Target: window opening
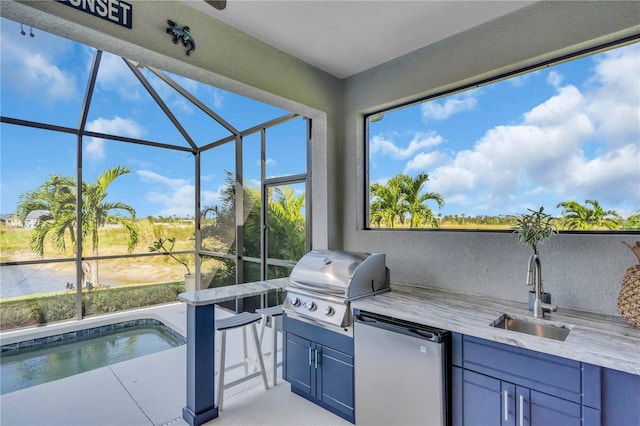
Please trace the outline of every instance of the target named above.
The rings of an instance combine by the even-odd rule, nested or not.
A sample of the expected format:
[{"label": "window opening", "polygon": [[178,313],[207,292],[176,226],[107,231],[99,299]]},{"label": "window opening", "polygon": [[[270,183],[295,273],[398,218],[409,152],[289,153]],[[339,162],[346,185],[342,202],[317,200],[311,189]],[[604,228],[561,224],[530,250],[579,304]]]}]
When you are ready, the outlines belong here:
[{"label": "window opening", "polygon": [[544,207],[562,231],[624,232],[640,229],[640,124],[640,105],[636,85],[640,77],[640,43],[619,46],[561,63],[547,64],[537,69],[433,97],[366,116],[366,223],[368,228],[423,229],[510,230],[517,216]]}]

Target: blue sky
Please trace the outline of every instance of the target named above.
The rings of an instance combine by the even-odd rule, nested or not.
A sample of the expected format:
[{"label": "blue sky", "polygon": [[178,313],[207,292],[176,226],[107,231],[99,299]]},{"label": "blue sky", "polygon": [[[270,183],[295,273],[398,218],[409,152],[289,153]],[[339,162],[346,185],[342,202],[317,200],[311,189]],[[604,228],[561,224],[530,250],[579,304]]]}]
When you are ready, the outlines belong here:
[{"label": "blue sky", "polygon": [[544,69],[487,86],[387,113],[382,120],[370,124],[370,181],[383,183],[395,174],[403,172],[413,176],[422,171],[430,174],[427,190],[441,194],[446,203],[439,211],[435,202],[431,207],[442,215],[464,213],[468,216],[524,213],[526,209],[544,206],[547,211],[560,214],[561,209],[554,209],[559,202],[595,199],[606,209],[618,210],[625,217],[640,209],[640,44],[631,45]]},{"label": "blue sky", "polygon": [[[19,23],[1,19],[1,90],[2,116],[77,128],[95,49],[34,29],[35,37],[21,36]],[[138,217],[155,216],[192,216],[194,211],[194,157],[188,153],[86,137],[83,141],[83,175],[85,181],[92,181],[106,169],[119,165],[128,167],[132,172],[117,179],[109,188],[109,200],[128,203],[135,208]],[[186,142],[120,57],[105,52],[102,58],[87,123],[88,130],[187,147]],[[76,138],[72,135],[2,124],[1,131],[1,213],[10,213],[14,211],[20,195],[39,186],[51,173],[76,177]],[[287,111],[169,73],[171,78],[237,129],[243,130],[284,115]],[[267,177],[305,173],[305,124],[301,118],[267,130]],[[232,134],[146,69],[141,68],[142,72],[196,143],[202,146]],[[225,171],[235,171],[233,143],[202,153],[202,206],[215,205],[218,200],[225,182]],[[245,182],[258,188],[260,176],[260,134],[246,138],[244,149]]]}]

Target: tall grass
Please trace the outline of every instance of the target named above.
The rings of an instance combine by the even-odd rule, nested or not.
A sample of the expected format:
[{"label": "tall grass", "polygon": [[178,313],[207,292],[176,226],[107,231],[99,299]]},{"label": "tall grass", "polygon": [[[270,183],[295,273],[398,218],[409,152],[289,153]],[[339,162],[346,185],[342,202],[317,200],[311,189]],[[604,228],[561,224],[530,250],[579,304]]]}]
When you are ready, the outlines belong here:
[{"label": "tall grass", "polygon": [[[187,223],[159,223],[146,219],[136,219],[135,223],[138,231],[138,243],[131,253],[149,253],[148,249],[158,238],[176,237],[175,251],[194,250],[194,225]],[[0,260],[4,262],[35,259],[31,248],[31,237],[33,229],[9,226],[5,224],[0,224]],[[99,255],[115,255],[128,253],[127,234],[123,228],[112,225],[108,225],[99,230]],[[44,258],[62,258],[75,256],[68,235],[65,239],[66,250],[61,252],[52,246],[48,238],[45,242]],[[90,242],[86,241],[83,245],[83,256],[92,256],[92,248]]]}]

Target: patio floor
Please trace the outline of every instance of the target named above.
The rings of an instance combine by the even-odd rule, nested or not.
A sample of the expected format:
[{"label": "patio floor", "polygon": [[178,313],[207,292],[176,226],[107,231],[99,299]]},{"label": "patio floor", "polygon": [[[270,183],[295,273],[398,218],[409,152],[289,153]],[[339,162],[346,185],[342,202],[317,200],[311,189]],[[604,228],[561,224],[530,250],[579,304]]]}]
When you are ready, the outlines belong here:
[{"label": "patio floor", "polygon": [[[186,400],[186,345],[180,347],[145,356],[0,396],[0,422],[3,426],[26,425],[32,426],[41,425],[87,426],[92,425],[118,426],[149,425],[187,425],[180,416]],[[224,406],[218,417],[206,425],[350,425],[346,421],[290,392],[289,384],[279,379],[277,385],[265,390],[259,377],[225,391]],[[94,323],[106,321],[116,322],[132,318],[156,318],[185,336],[186,324],[186,306],[182,303],[174,304],[83,320],[84,328],[92,327]],[[241,333],[236,336],[229,332],[227,363],[232,364],[241,360],[241,344],[234,344],[234,339],[240,339]],[[45,331],[55,334],[66,325],[52,325],[36,329],[38,333]],[[265,332],[265,347],[268,346],[270,329]],[[218,311],[218,315],[226,315],[224,311]],[[29,331],[20,331],[27,336]]]}]

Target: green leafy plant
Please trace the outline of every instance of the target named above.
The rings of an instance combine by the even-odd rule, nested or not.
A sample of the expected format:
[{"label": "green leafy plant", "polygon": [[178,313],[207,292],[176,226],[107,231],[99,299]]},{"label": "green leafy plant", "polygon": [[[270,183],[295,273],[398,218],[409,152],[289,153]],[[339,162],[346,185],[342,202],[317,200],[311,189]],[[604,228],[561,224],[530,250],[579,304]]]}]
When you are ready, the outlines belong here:
[{"label": "green leafy plant", "polygon": [[[159,252],[167,254],[172,258],[181,264],[186,268],[188,276],[191,274],[190,269],[187,262],[183,259],[179,258],[173,254],[173,249],[175,244],[176,238],[161,238],[156,241],[149,248],[149,252]],[[166,245],[164,245],[168,243],[171,245],[168,248]]]},{"label": "green leafy plant", "polygon": [[527,214],[523,214],[516,216],[516,223],[513,227],[513,232],[517,234],[518,242],[523,245],[530,246],[535,255],[539,255],[538,246],[544,243],[554,235],[558,233],[558,231],[552,216],[544,212],[544,206],[537,210],[528,209],[531,213]]}]

